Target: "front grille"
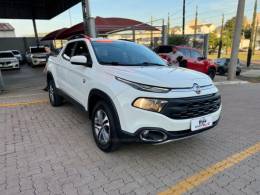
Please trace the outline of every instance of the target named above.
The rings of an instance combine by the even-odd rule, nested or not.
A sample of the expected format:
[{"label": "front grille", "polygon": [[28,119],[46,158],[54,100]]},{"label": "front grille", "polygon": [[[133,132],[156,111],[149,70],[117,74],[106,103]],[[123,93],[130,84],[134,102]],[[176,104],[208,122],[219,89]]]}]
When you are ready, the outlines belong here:
[{"label": "front grille", "polygon": [[35,56],[32,58],[41,59],[47,59],[47,57],[45,56]]},{"label": "front grille", "polygon": [[170,99],[169,102],[164,108],[161,113],[169,118],[178,120],[189,119],[204,116],[215,112],[220,108],[221,102],[221,97],[218,93],[210,95],[195,97],[186,98]]}]

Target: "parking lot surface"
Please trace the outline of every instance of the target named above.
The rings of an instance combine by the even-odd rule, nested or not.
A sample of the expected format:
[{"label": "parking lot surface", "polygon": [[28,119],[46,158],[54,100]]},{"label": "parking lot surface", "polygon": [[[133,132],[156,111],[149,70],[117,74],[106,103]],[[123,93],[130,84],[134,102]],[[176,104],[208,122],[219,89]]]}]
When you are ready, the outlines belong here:
[{"label": "parking lot surface", "polygon": [[223,113],[221,121],[217,127],[205,133],[189,139],[158,146],[139,144],[123,145],[117,152],[107,154],[97,149],[92,136],[90,122],[86,113],[69,103],[65,103],[62,107],[54,108],[50,106],[47,100],[47,93],[43,93],[38,85],[36,90],[27,91],[21,95],[12,93],[0,96],[0,194],[22,194],[26,195],[35,194],[43,195],[52,194],[109,194],[113,195],[122,194],[222,194],[260,194],[260,97],[260,84],[244,84],[242,85],[231,85],[219,86],[223,101]]}]

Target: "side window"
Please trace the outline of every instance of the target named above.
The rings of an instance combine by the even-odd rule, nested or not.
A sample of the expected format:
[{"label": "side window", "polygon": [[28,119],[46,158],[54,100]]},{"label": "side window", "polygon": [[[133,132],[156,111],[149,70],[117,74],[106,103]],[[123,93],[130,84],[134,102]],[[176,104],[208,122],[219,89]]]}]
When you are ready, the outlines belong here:
[{"label": "side window", "polygon": [[92,65],[92,61],[91,56],[87,47],[86,43],[83,41],[78,41],[75,48],[75,52],[74,52],[73,56],[84,56],[86,57],[88,61],[88,65]]},{"label": "side window", "polygon": [[192,51],[191,49],[191,58],[198,59],[199,57],[203,57],[202,56],[199,52],[195,51]]},{"label": "side window", "polygon": [[65,50],[62,55],[64,59],[69,60],[71,59],[69,58],[71,58],[75,48],[75,42],[74,42],[67,44],[67,45],[65,49]]},{"label": "side window", "polygon": [[191,54],[190,56],[190,51],[189,50],[184,48],[180,48],[179,51],[185,56],[183,57],[190,58]]}]

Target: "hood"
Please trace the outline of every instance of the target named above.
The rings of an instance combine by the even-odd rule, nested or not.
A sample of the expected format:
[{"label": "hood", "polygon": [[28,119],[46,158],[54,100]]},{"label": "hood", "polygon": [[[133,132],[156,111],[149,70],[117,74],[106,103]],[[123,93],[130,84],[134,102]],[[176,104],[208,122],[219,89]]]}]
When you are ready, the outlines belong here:
[{"label": "hood", "polygon": [[177,67],[159,66],[140,67],[120,66],[104,66],[105,72],[112,75],[131,81],[143,84],[161,87],[174,88],[192,88],[195,83],[201,86],[209,85],[212,84],[212,80],[205,74],[194,71],[187,69]]}]

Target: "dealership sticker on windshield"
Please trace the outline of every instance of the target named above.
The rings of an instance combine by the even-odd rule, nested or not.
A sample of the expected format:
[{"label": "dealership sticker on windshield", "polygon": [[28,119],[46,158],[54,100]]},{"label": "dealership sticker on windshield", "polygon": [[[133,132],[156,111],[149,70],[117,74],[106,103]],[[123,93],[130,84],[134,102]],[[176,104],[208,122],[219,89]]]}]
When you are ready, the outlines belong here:
[{"label": "dealership sticker on windshield", "polygon": [[212,117],[209,116],[198,118],[191,120],[191,130],[194,131],[195,131],[207,128],[212,126],[213,124]]}]

